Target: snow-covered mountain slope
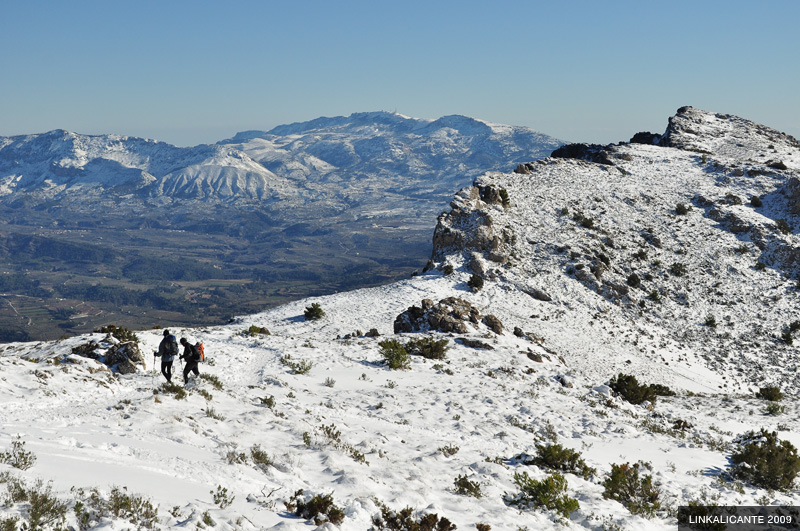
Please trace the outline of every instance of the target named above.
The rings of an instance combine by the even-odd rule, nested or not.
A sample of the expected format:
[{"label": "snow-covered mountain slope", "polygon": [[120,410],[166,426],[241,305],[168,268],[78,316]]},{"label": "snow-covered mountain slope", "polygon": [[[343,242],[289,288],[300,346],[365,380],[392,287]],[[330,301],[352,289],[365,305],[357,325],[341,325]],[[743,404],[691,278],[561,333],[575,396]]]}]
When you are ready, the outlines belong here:
[{"label": "snow-covered mountain slope", "polygon": [[336,183],[336,189],[380,185],[384,190],[405,192],[427,200],[442,194],[451,195],[453,189],[462,186],[465,178],[471,179],[489,169],[506,170],[510,161],[531,160],[546,156],[563,142],[527,128],[489,123],[464,116],[449,116],[433,120],[416,119],[389,112],[354,113],[347,117],[319,118],[308,122],[279,126],[267,132],[247,131],[221,143],[243,151],[272,171],[318,189],[314,183]]},{"label": "snow-covered mountain slope", "polygon": [[127,194],[136,191],[144,195],[150,194],[228,200],[235,198],[242,200],[261,199],[289,186],[286,181],[273,174],[241,152],[220,146],[203,145],[191,148],[180,148],[161,142],[116,135],[87,136],[59,130],[43,134],[5,138],[0,144],[0,178],[4,195],[27,193],[48,197],[90,192],[94,195],[105,194],[112,200],[115,194]]},{"label": "snow-covered mountain slope", "polygon": [[[606,156],[614,165],[554,158],[521,166],[518,173],[488,173],[457,195],[449,212],[441,216],[434,237],[434,262],[426,274],[391,285],[299,301],[217,327],[173,330],[178,336],[203,342],[209,359],[185,399],[176,399],[151,368],[161,330],[137,332],[148,370],[117,376],[79,352],[103,352],[115,342],[101,334],[48,343],[5,345],[0,353],[0,395],[4,404],[0,435],[0,454],[20,440],[37,461],[26,471],[0,466],[31,488],[37,478],[52,482],[52,494],[68,504],[67,522],[77,528],[76,505],[85,513],[111,497],[114,486],[145,498],[158,508],[155,528],[206,526],[222,529],[310,529],[310,522],[285,508],[300,488],[300,499],[329,495],[344,516],[340,524],[320,523],[318,529],[369,530],[383,505],[397,511],[409,506],[413,517],[435,513],[463,529],[582,529],[673,530],[675,507],[693,502],[739,505],[799,505],[798,490],[770,491],[727,477],[736,435],[764,427],[797,446],[800,442],[797,403],[793,399],[772,410],[752,392],[771,383],[796,398],[795,353],[781,336],[782,326],[797,319],[796,265],[786,250],[797,246],[795,231],[774,229],[781,218],[792,228],[797,221],[789,209],[800,155],[793,139],[776,136],[766,157],[746,142],[754,134],[746,123],[685,107],[675,119],[697,121],[720,143],[715,148],[698,137],[696,147],[709,153],[652,145],[608,146]],[[541,444],[557,443],[580,453],[594,473],[565,473],[567,494],[581,506],[564,519],[551,509],[518,509],[508,503],[519,490],[518,473],[542,481],[553,471],[524,462]],[[661,507],[648,519],[603,496],[612,466],[636,462],[659,485]],[[414,356],[407,370],[392,370],[384,363],[379,342],[390,338],[404,343],[424,336],[449,342],[445,360]],[[678,394],[634,407],[604,386],[621,371],[647,383],[667,385]],[[106,510],[107,515],[88,517],[95,528],[122,529],[133,525]],[[394,334],[396,323],[424,322],[452,331]],[[30,503],[12,500],[0,508],[0,517],[28,516]],[[754,152],[752,160],[739,160],[726,137]],[[326,312],[321,320],[305,320],[303,311],[315,302]],[[447,304],[462,311],[434,317],[432,311],[454,296]],[[482,290],[470,290],[477,274],[484,280]],[[681,137],[669,126],[667,138]],[[404,322],[396,318],[413,306]],[[6,489],[19,489],[6,477]]]}]

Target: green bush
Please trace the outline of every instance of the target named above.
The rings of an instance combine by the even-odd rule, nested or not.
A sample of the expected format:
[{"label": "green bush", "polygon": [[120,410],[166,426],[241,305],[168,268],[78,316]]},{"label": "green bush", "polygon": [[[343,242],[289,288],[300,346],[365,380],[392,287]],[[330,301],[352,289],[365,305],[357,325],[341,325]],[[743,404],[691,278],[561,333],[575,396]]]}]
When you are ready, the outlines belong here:
[{"label": "green bush", "polygon": [[779,219],[777,220],[776,220],[775,224],[778,230],[783,234],[788,234],[791,232],[791,228],[786,219]]},{"label": "green bush", "polygon": [[373,516],[372,522],[373,526],[371,529],[378,531],[456,531],[456,525],[452,524],[446,517],[439,517],[437,513],[430,513],[414,518],[415,509],[411,507],[407,507],[399,511],[394,511],[380,501],[375,501],[380,509],[380,514]]},{"label": "green bush", "polygon": [[409,369],[411,362],[410,357],[404,345],[398,341],[393,339],[388,339],[379,342],[380,354],[390,369],[396,370],[401,369]]},{"label": "green bush", "polygon": [[750,201],[751,205],[757,208],[763,206],[763,202],[759,196],[753,196]]},{"label": "green bush", "polygon": [[304,491],[302,489],[295,492],[294,494],[286,504],[287,509],[292,512],[297,516],[313,521],[315,525],[319,526],[327,522],[329,522],[337,526],[343,522],[345,515],[344,511],[335,505],[332,494],[322,495],[316,495],[308,499],[303,496]]},{"label": "green bush", "polygon": [[133,342],[138,343],[139,340],[135,333],[124,327],[119,327],[113,324],[104,326],[97,330],[96,332],[109,334],[113,337],[122,342]]},{"label": "green bush", "polygon": [[500,188],[499,193],[501,200],[502,206],[506,208],[510,206],[510,200],[508,192],[505,188]]},{"label": "green bush", "polygon": [[466,475],[459,475],[454,481],[454,490],[456,494],[469,496],[481,499],[482,495],[479,483],[468,479]]},{"label": "green bush", "polygon": [[161,385],[160,391],[165,394],[173,394],[176,400],[185,399],[187,395],[186,390],[181,386],[177,384],[170,382],[166,382]]},{"label": "green bush", "polygon": [[717,324],[716,320],[714,315],[709,314],[706,318],[705,321],[705,325],[711,328],[716,328]]},{"label": "green bush", "polygon": [[670,273],[674,275],[679,277],[687,275],[688,269],[684,264],[675,262],[671,265],[669,269]]},{"label": "green bush", "polygon": [[446,264],[443,268],[443,274],[446,276],[452,275],[454,272],[454,266],[451,264]]},{"label": "green bush", "polygon": [[470,289],[474,292],[480,291],[484,285],[484,280],[481,276],[477,274],[472,274],[467,284]]},{"label": "green bush", "polygon": [[449,341],[446,339],[436,340],[432,337],[423,337],[409,340],[404,346],[409,355],[418,355],[427,359],[440,360],[445,359]]},{"label": "green bush", "polygon": [[309,321],[318,320],[322,319],[325,315],[324,311],[319,303],[312,303],[312,305],[305,308],[304,315],[306,320]]},{"label": "green bush", "polygon": [[585,461],[581,457],[581,453],[558,444],[550,444],[544,445],[536,444],[537,455],[531,463],[542,468],[563,472],[571,473],[581,476],[586,479],[595,474],[596,470],[586,465]]},{"label": "green bush", "polygon": [[260,335],[271,335],[269,330],[264,327],[259,327],[255,325],[251,325],[247,330],[243,331],[243,335],[254,337]]},{"label": "green bush", "polygon": [[306,361],[302,360],[298,362],[293,361],[290,354],[285,354],[287,355],[281,357],[279,360],[283,365],[288,367],[293,374],[307,374],[313,367],[313,362]]},{"label": "green bush", "polygon": [[198,375],[201,380],[209,382],[216,390],[223,390],[223,385],[217,376],[205,372]]},{"label": "green bush", "polygon": [[570,514],[580,508],[579,501],[566,495],[567,482],[563,475],[557,472],[540,481],[530,478],[526,472],[514,474],[515,483],[521,491],[515,496],[506,496],[506,503],[523,508],[543,508],[556,511],[561,517],[568,518]]},{"label": "green bush", "polygon": [[800,458],[797,453],[797,449],[789,441],[780,441],[776,432],[770,432],[762,428],[759,433],[750,431],[735,439],[739,449],[732,453],[731,458],[733,476],[761,488],[786,491],[790,490],[800,469]]},{"label": "green bush", "polygon": [[624,505],[632,514],[640,515],[651,519],[661,506],[660,497],[661,493],[659,487],[653,484],[652,475],[640,475],[640,468],[650,466],[643,463],[637,463],[633,465],[626,463],[621,465],[612,464],[612,469],[610,474],[603,484],[604,488],[603,497],[617,501]]},{"label": "green bush", "polygon": [[627,278],[626,281],[628,285],[635,288],[640,286],[641,282],[641,280],[639,276],[635,273],[631,273]]},{"label": "green bush", "polygon": [[685,215],[689,212],[689,208],[684,204],[682,203],[678,203],[675,208],[675,211],[677,215]]},{"label": "green bush", "polygon": [[634,376],[621,373],[610,380],[609,386],[613,391],[629,403],[637,405],[646,401],[655,404],[657,396],[655,392],[649,385],[640,385]]},{"label": "green bush", "polygon": [[782,400],[784,396],[780,389],[776,386],[768,386],[764,387],[761,387],[757,393],[756,392],[756,397],[761,398],[765,400],[778,402]]},{"label": "green bush", "polygon": [[21,470],[26,470],[32,467],[36,461],[36,456],[31,452],[24,449],[25,442],[21,440],[21,436],[18,435],[16,439],[12,441],[10,450],[0,453],[0,463],[6,464]]}]

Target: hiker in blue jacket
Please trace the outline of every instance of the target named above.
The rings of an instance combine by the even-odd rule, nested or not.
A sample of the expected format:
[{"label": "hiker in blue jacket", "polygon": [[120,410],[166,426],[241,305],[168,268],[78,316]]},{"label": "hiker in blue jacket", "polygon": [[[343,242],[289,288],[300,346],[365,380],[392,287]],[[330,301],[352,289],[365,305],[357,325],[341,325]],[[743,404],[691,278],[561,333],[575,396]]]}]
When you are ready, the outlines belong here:
[{"label": "hiker in blue jacket", "polygon": [[159,345],[159,349],[155,356],[161,357],[161,371],[168,383],[171,383],[172,371],[172,366],[175,356],[179,353],[178,343],[174,335],[170,334],[169,330],[164,329],[163,338]]},{"label": "hiker in blue jacket", "polygon": [[185,364],[183,372],[184,382],[185,386],[188,382],[188,376],[190,372],[194,372],[195,376],[199,376],[198,363],[200,359],[200,355],[196,347],[187,341],[186,338],[181,338],[180,342],[184,347],[184,351],[180,358],[184,360]]}]

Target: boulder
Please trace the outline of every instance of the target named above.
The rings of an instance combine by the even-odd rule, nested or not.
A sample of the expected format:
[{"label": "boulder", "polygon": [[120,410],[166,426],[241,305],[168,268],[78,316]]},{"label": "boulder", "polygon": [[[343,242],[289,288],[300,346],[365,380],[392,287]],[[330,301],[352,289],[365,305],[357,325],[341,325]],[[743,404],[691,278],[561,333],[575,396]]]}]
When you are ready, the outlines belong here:
[{"label": "boulder", "polygon": [[137,371],[137,365],[141,365],[145,369],[145,362],[137,343],[133,342],[127,342],[112,346],[106,353],[105,358],[105,364],[114,371],[123,374],[131,374]]}]

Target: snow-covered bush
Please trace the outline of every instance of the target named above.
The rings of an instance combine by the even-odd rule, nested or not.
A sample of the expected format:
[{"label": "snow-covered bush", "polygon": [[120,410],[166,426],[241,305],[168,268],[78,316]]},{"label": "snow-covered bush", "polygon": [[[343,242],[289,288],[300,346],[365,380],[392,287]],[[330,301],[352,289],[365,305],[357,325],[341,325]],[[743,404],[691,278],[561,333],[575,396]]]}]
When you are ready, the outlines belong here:
[{"label": "snow-covered bush", "polygon": [[128,342],[130,341],[138,343],[138,338],[134,332],[124,327],[118,326],[112,324],[110,325],[104,326],[97,330],[98,333],[104,333],[109,334],[113,337],[122,342]]},{"label": "snow-covered bush", "polygon": [[459,475],[454,481],[454,491],[456,494],[474,497],[477,498],[481,498],[482,494],[479,483],[468,479],[467,475]]},{"label": "snow-covered bush", "polygon": [[658,484],[654,485],[652,475],[648,474],[640,474],[640,468],[649,468],[649,464],[640,462],[632,465],[628,463],[618,465],[612,463],[612,470],[608,477],[603,483],[604,488],[603,497],[607,499],[612,499],[621,503],[633,514],[640,515],[651,519],[661,506],[661,494]]},{"label": "snow-covered bush", "polygon": [[751,431],[739,436],[734,442],[740,447],[731,454],[732,473],[735,477],[741,479],[761,488],[786,491],[790,490],[800,469],[800,458],[794,445],[787,441],[780,441],[776,432],[770,432],[762,428],[758,433]]},{"label": "snow-covered bush", "polygon": [[436,513],[430,513],[415,517],[414,515],[417,511],[411,507],[407,507],[399,511],[394,511],[381,502],[376,502],[381,512],[377,515],[373,516],[371,531],[453,531],[457,528],[446,517],[441,517]]},{"label": "snow-covered bush", "polygon": [[638,380],[632,375],[621,374],[611,379],[608,386],[618,395],[628,402],[635,405],[641,404],[645,402],[649,402],[655,404],[657,396],[671,396],[675,394],[670,388],[661,384],[647,385],[639,384]]},{"label": "snow-covered bush", "polygon": [[756,392],[756,397],[761,398],[765,400],[778,402],[782,400],[784,396],[780,389],[776,386],[768,386],[764,387],[761,387],[757,393]]},{"label": "snow-covered bush", "polygon": [[309,321],[322,319],[325,315],[324,311],[319,303],[312,303],[311,306],[305,308],[304,315],[305,319]]},{"label": "snow-covered bush", "polygon": [[675,211],[677,215],[685,215],[687,214],[689,210],[687,206],[686,205],[682,203],[678,203],[675,208]]},{"label": "snow-covered bush", "polygon": [[484,285],[484,280],[481,276],[477,274],[472,274],[467,284],[470,289],[474,292],[480,291]]},{"label": "snow-covered bush", "polygon": [[305,497],[302,488],[294,493],[289,502],[285,503],[287,510],[294,513],[297,516],[313,521],[315,525],[321,525],[327,521],[338,526],[343,522],[345,515],[344,511],[334,504],[332,494],[320,495],[319,494],[312,497]]},{"label": "snow-covered bush", "polygon": [[0,453],[0,463],[6,464],[21,470],[26,470],[32,467],[36,460],[36,456],[31,452],[24,449],[25,443],[18,434],[16,439],[12,443],[11,449],[7,451]]},{"label": "snow-covered bush", "polygon": [[409,369],[411,361],[408,352],[403,344],[396,340],[392,339],[388,339],[379,342],[380,354],[390,369],[396,370],[401,369]]},{"label": "snow-covered bush", "polygon": [[536,444],[537,455],[533,458],[529,464],[535,465],[544,468],[561,472],[566,472],[581,476],[586,479],[595,474],[596,470],[588,466],[581,456],[580,452],[564,447],[560,444],[548,444],[546,445]]},{"label": "snow-covered bush", "polygon": [[528,508],[534,509],[543,508],[556,511],[561,517],[568,518],[570,514],[580,508],[579,502],[566,494],[567,482],[563,475],[557,472],[540,481],[535,480],[528,476],[527,472],[514,474],[515,483],[521,491],[514,496],[506,494],[505,499],[508,504],[517,506],[521,509]]},{"label": "snow-covered bush", "polygon": [[445,359],[449,341],[446,339],[436,340],[432,337],[428,336],[409,340],[404,346],[409,355],[418,355],[428,359],[440,360]]}]

